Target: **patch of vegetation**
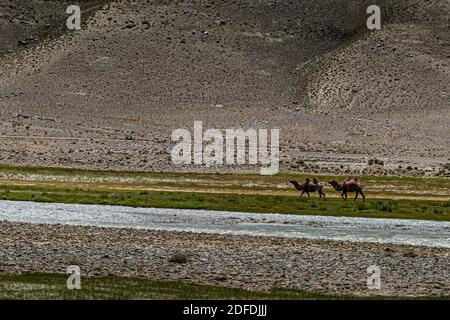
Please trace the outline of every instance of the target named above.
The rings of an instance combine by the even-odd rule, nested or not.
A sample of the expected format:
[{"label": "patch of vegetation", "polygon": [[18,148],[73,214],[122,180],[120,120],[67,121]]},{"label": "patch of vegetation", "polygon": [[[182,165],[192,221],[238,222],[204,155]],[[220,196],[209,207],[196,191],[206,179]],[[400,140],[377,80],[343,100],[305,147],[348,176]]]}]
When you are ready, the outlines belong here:
[{"label": "patch of vegetation", "polygon": [[[80,290],[69,290],[66,286],[67,275],[57,274],[21,274],[19,275],[0,275],[0,299],[14,300],[19,299],[88,299],[129,300],[133,299],[184,300],[231,299],[250,300],[322,300],[351,299],[402,299],[402,297],[390,297],[376,296],[360,298],[353,296],[335,296],[312,293],[292,289],[280,288],[274,288],[268,291],[251,291],[234,288],[169,281],[159,281],[139,278],[117,277],[82,277]],[[432,299],[449,299],[450,296],[446,296]]]},{"label": "patch of vegetation", "polygon": [[172,263],[181,264],[185,264],[189,262],[190,261],[191,255],[186,253],[178,252],[176,252],[170,257],[168,261]]},{"label": "patch of vegetation", "polygon": [[393,202],[391,201],[378,201],[370,203],[374,209],[380,211],[385,212],[383,211],[392,212],[395,210],[395,206]]},{"label": "patch of vegetation", "polygon": [[329,199],[319,200],[280,195],[253,195],[187,192],[159,192],[123,191],[109,191],[93,189],[73,188],[60,188],[56,186],[20,186],[0,185],[0,200],[33,201],[40,202],[94,204],[139,207],[151,207],[189,209],[199,209],[264,213],[277,213],[292,214],[382,218],[396,218],[450,221],[450,208],[447,201],[429,201],[393,200],[385,201],[375,200],[357,201],[349,200],[345,202],[341,199]]},{"label": "patch of vegetation", "polygon": [[396,204],[394,202],[390,201],[372,201],[370,202],[364,202],[355,204],[356,209],[360,211],[369,211],[373,210],[383,212],[394,212],[397,208]]},{"label": "patch of vegetation", "polygon": [[[299,199],[297,191],[287,182],[291,180],[303,181],[309,175],[299,174],[281,174],[273,176],[263,176],[254,174],[162,173],[97,171],[55,168],[19,167],[0,165],[0,200],[7,200],[114,205],[145,207],[201,209],[266,213],[278,213],[312,215],[349,216],[441,220],[450,221],[450,200],[431,201],[435,193],[440,200],[448,193],[450,182],[448,178],[359,177],[364,184],[367,202],[363,202],[359,198],[355,203],[351,197],[346,203],[340,199],[340,193],[326,188],[327,198],[319,201],[314,193],[309,200],[305,197]],[[411,190],[433,190],[428,196],[430,201],[417,200]],[[342,178],[334,176],[321,176],[317,178],[322,182]],[[401,198],[404,194],[414,200],[387,200],[394,196]],[[417,194],[423,198],[423,193]]]},{"label": "patch of vegetation", "polygon": [[402,255],[405,257],[414,258],[418,256],[414,251],[408,251]]},{"label": "patch of vegetation", "polygon": [[373,158],[374,159],[369,159],[368,161],[368,165],[379,165],[384,166],[384,161],[379,159]]},{"label": "patch of vegetation", "polygon": [[[255,182],[262,181],[269,183],[286,182],[293,179],[297,179],[302,181],[313,174],[295,173],[281,173],[271,176],[263,176],[256,174],[226,174],[204,173],[167,173],[149,172],[127,171],[97,170],[88,170],[67,168],[49,167],[40,167],[18,166],[4,165],[0,164],[0,172],[21,175],[27,175],[32,174],[45,176],[70,177],[88,177],[92,178],[103,177],[138,178],[166,178],[182,180],[185,179],[192,181],[199,180],[222,181],[241,180],[247,182]],[[438,177],[423,178],[419,177],[378,176],[361,176],[360,179],[366,183],[370,180],[379,183],[385,182],[394,183],[402,183],[406,182],[419,183],[423,186],[445,184],[447,187],[450,183],[448,178]],[[334,179],[343,181],[347,176],[326,175],[316,174],[320,181],[328,181]]]}]

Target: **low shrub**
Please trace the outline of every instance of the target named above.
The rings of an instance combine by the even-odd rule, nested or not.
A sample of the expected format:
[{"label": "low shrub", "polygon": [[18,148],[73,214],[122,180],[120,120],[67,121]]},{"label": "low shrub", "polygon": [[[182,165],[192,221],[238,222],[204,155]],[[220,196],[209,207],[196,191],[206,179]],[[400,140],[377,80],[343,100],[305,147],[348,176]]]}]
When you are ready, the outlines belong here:
[{"label": "low shrub", "polygon": [[374,159],[369,159],[368,162],[369,165],[375,165],[375,164],[379,165],[384,166],[384,161],[379,159],[373,158]]},{"label": "low shrub", "polygon": [[190,255],[185,253],[177,252],[170,257],[168,261],[172,263],[180,264],[184,264],[189,262],[190,258]]}]

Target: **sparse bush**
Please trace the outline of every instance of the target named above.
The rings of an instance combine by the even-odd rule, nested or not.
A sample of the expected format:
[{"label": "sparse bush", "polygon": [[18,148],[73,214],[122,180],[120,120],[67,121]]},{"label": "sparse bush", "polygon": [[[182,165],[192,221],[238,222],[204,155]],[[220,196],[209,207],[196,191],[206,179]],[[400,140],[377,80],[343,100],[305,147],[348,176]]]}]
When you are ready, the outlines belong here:
[{"label": "sparse bush", "polygon": [[378,201],[374,203],[369,204],[371,205],[369,206],[373,209],[378,211],[391,212],[394,210],[394,206],[392,203],[392,202],[383,201]]},{"label": "sparse bush", "polygon": [[379,159],[373,158],[374,159],[369,159],[368,161],[368,165],[376,165],[374,164],[384,166],[384,161]]},{"label": "sparse bush", "polygon": [[413,251],[409,251],[405,253],[402,255],[405,257],[413,258],[417,257],[417,254]]},{"label": "sparse bush", "polygon": [[367,205],[364,203],[358,203],[357,205],[356,203],[356,208],[358,211],[362,211],[368,209]]},{"label": "sparse bush", "polygon": [[177,252],[170,257],[168,261],[172,263],[180,264],[184,264],[189,262],[190,258],[190,255],[185,253]]}]

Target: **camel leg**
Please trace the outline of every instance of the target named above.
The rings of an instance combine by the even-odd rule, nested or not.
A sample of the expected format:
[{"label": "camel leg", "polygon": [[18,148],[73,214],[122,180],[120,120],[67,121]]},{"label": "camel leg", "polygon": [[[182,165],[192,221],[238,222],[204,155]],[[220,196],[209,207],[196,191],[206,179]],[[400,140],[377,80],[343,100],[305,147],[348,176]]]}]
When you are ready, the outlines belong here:
[{"label": "camel leg", "polygon": [[305,192],[304,190],[303,190],[300,196],[301,198]]},{"label": "camel leg", "polygon": [[310,197],[310,193],[308,192],[306,192],[308,196],[309,199]]},{"label": "camel leg", "polygon": [[342,193],[341,196],[344,201],[345,201],[344,193]]},{"label": "camel leg", "polygon": [[355,202],[357,198],[359,193],[360,192],[356,191],[356,194],[354,200]]},{"label": "camel leg", "polygon": [[361,189],[360,193],[363,198],[363,201],[365,201],[365,196],[362,191]]},{"label": "camel leg", "polygon": [[322,188],[318,188],[319,198],[320,199],[323,197],[321,196],[325,196],[325,195],[322,190]]},{"label": "camel leg", "polygon": [[344,193],[345,197],[345,201],[347,201],[348,197],[346,192]]}]

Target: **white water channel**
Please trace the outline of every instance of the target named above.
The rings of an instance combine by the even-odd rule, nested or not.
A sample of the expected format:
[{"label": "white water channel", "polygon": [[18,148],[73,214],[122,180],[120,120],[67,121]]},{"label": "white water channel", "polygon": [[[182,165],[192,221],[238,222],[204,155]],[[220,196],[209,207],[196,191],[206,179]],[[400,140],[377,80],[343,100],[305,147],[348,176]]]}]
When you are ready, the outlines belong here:
[{"label": "white water channel", "polygon": [[402,244],[450,248],[450,222],[442,222],[415,220],[358,218],[314,216],[305,216],[278,214],[264,214],[199,210],[148,208],[138,208],[115,206],[67,204],[55,204],[28,202],[0,201],[0,220],[37,223],[111,227],[119,227],[174,231],[200,232],[220,234],[285,237],[292,238],[324,239],[346,241]]}]

